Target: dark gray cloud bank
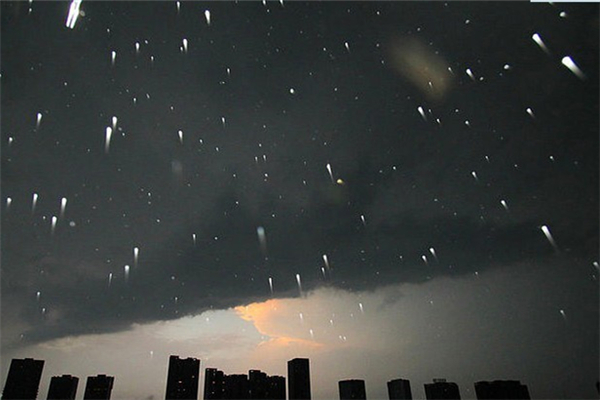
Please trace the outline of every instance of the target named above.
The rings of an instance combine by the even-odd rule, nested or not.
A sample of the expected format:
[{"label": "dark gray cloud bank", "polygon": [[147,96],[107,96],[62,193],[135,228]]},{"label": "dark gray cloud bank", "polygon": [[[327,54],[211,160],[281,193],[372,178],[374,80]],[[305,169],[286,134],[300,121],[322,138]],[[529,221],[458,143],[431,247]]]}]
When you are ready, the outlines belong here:
[{"label": "dark gray cloud bank", "polygon": [[[5,348],[71,335],[126,330],[132,323],[163,320],[270,298],[268,278],[273,277],[275,297],[297,296],[296,274],[300,274],[305,291],[327,284],[350,290],[370,290],[393,283],[427,281],[440,276],[459,276],[511,264],[563,266],[584,277],[581,300],[597,339],[597,307],[588,304],[598,292],[589,281],[597,278],[598,232],[598,6],[473,3],[285,3],[283,8],[277,3],[184,3],[179,14],[171,3],[89,2],[74,31],[63,28],[67,3],[36,3],[30,16],[24,4],[2,2],[2,334]],[[431,100],[392,67],[389,45],[399,36],[417,39],[444,58],[453,71],[453,89],[441,100]],[[119,120],[108,154],[104,153],[104,132],[114,114]],[[560,63],[569,54],[588,76],[583,82]],[[66,211],[51,236],[51,217],[58,216],[61,197],[68,198]],[[548,225],[560,249],[555,251],[539,228]],[[538,31],[551,52],[546,55],[530,37]],[[262,254],[257,235],[259,225],[266,231],[267,253]],[[327,255],[332,267],[322,277],[323,254]],[[333,184],[326,168],[328,164],[343,184]],[[133,247],[140,247],[139,265],[133,265]],[[32,214],[32,193],[40,194],[36,210]],[[202,12],[211,9],[211,26],[207,25]],[[428,112],[425,122],[417,110],[420,105]],[[189,41],[187,53],[180,50],[184,37]],[[36,113],[44,114],[36,130]],[[127,282],[123,265],[131,265]],[[110,51],[118,52],[112,67]],[[471,68],[475,82],[464,72]]]}]

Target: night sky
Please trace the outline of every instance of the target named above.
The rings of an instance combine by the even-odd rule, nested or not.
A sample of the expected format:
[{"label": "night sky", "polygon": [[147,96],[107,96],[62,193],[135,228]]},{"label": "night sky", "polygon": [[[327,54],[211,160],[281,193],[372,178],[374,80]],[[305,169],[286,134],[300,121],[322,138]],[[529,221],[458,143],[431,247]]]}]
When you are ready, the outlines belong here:
[{"label": "night sky", "polygon": [[423,398],[423,383],[439,377],[458,382],[463,398],[474,398],[473,381],[516,378],[528,385],[532,398],[597,398],[599,343],[598,263],[599,45],[598,4],[391,2],[83,2],[73,30],[66,26],[70,2],[1,2],[2,253],[1,266],[1,387],[11,358],[33,357],[47,360],[39,394],[44,399],[50,376],[70,373],[80,377],[79,399],[86,376],[104,373],[116,376],[113,399],[163,398],[169,354],[201,358],[201,368],[215,367],[234,374],[256,369],[285,376],[287,359],[310,357],[314,399],[337,398],[338,379],[365,379],[369,399],[387,398],[385,381],[400,377],[411,379],[414,396]]}]

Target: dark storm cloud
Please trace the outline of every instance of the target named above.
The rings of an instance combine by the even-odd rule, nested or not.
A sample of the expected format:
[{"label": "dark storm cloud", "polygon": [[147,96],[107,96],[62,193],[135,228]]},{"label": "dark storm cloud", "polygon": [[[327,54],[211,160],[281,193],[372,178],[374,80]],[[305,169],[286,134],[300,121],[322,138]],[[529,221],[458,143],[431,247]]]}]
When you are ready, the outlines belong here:
[{"label": "dark storm cloud", "polygon": [[[185,4],[178,18],[173,4],[95,3],[85,4],[86,15],[72,32],[60,27],[66,11],[58,4],[40,4],[34,21],[14,12],[16,5],[2,3],[3,144],[12,135],[16,141],[2,152],[3,197],[12,197],[11,210],[3,212],[2,297],[16,306],[29,327],[21,340],[35,342],[68,335],[126,330],[132,323],[171,319],[209,309],[227,308],[269,297],[268,277],[274,278],[275,296],[297,296],[295,275],[300,273],[305,290],[327,284],[360,291],[395,282],[420,282],[444,275],[459,276],[492,267],[531,260],[557,262],[552,248],[538,227],[549,225],[565,255],[591,263],[597,255],[598,186],[597,75],[582,83],[529,39],[532,32],[516,23],[533,17],[526,6],[494,7],[494,30],[484,23],[491,17],[483,4],[469,10],[481,21],[465,33],[462,5],[354,4],[350,5],[287,3],[284,9],[269,4],[270,14],[259,4],[209,4],[214,19],[210,28],[204,24],[201,4]],[[435,105],[394,71],[385,45],[397,32],[434,42],[455,72],[456,87]],[[551,8],[535,16],[539,28],[585,38],[590,28],[585,24],[564,28]],[[559,38],[551,43],[569,50],[587,72],[598,70],[597,45],[589,52]],[[49,225],[63,195],[69,199],[66,216],[52,237]],[[109,155],[104,153],[104,130],[113,115],[119,116]],[[268,257],[261,253],[257,235],[259,225],[266,229]],[[462,71],[469,66],[486,81],[473,83]],[[322,255],[327,253],[333,269],[321,277]],[[40,193],[39,209],[31,216],[31,193]],[[331,183],[326,167],[329,163],[343,185]],[[425,123],[416,107],[433,108]],[[44,115],[40,128],[34,131],[35,115],[41,110]],[[141,248],[139,265],[134,266],[132,248]],[[178,50],[184,37],[190,42],[187,55]],[[459,31],[465,36],[449,40],[445,31]],[[539,118],[532,120],[524,110],[532,106]],[[110,64],[110,50],[118,51],[114,68]],[[142,43],[139,56],[134,51],[135,41]],[[509,213],[499,204],[502,198],[508,202]],[[124,264],[132,268],[126,282]]]}]

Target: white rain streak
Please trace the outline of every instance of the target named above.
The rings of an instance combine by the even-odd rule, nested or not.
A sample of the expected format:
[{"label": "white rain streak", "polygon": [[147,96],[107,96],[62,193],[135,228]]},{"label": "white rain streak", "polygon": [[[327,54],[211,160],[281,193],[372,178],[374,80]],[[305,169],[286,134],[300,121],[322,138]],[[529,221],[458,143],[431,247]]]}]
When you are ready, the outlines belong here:
[{"label": "white rain streak", "polygon": [[295,93],[295,92],[294,88],[290,88],[289,91],[290,94],[294,95]]},{"label": "white rain streak", "polygon": [[265,255],[266,255],[267,250],[266,233],[264,227],[258,225],[257,230],[258,239],[259,241],[261,250],[264,256]]},{"label": "white rain streak", "polygon": [[431,253],[435,260],[439,262],[436,251],[435,250],[432,246],[431,248],[430,246],[429,251]]},{"label": "white rain streak", "polygon": [[38,301],[40,301],[41,293],[42,292],[38,291],[36,293],[36,301],[40,302]]},{"label": "white rain streak", "polygon": [[303,322],[304,324],[304,319],[303,314],[301,311],[299,314],[299,318],[302,324]]},{"label": "white rain streak", "polygon": [[500,200],[500,203],[504,209],[508,212],[509,210],[507,203],[505,200]]},{"label": "white rain streak", "polygon": [[426,256],[427,255],[422,255],[421,257],[425,264],[428,265],[429,265],[428,260]]},{"label": "white rain streak", "polygon": [[229,78],[231,76],[231,72],[230,68],[226,68],[226,72]]},{"label": "white rain streak", "polygon": [[183,143],[183,131],[181,130],[179,130],[178,133],[179,140],[182,145]]},{"label": "white rain streak", "polygon": [[12,202],[12,198],[11,197],[7,197],[6,201],[6,205],[7,211],[10,207]]},{"label": "white rain streak", "polygon": [[176,4],[178,14],[180,12],[180,8],[181,4],[180,1],[177,1]]},{"label": "white rain streak", "polygon": [[566,323],[567,319],[567,318],[564,310],[562,309],[559,310],[559,311],[561,315],[561,316]]},{"label": "white rain streak", "polygon": [[36,129],[38,129],[40,125],[43,115],[41,112],[40,112],[37,113],[36,122]]},{"label": "white rain streak", "polygon": [[192,237],[193,245],[196,246],[196,234],[194,233],[193,232]]},{"label": "white rain streak", "polygon": [[427,122],[427,118],[424,110],[422,106],[418,106],[417,109],[419,113],[425,122],[426,120]]},{"label": "white rain streak", "polygon": [[349,43],[347,42],[345,42],[344,45],[347,51],[350,52],[350,50]]},{"label": "white rain streak", "polygon": [[326,279],[326,272],[325,267],[321,267],[321,271],[324,279]]},{"label": "white rain streak", "polygon": [[297,284],[300,294],[302,294],[302,287],[300,274],[296,274],[296,278]]},{"label": "white rain streak", "polygon": [[581,80],[585,80],[586,76],[583,72],[575,63],[570,56],[566,56],[561,59],[562,66],[563,65],[566,67]]},{"label": "white rain streak", "polygon": [[74,29],[77,20],[80,13],[80,9],[81,1],[83,0],[73,0],[70,5],[69,10],[68,16],[67,17],[66,24],[65,24],[67,28]]},{"label": "white rain streak", "polygon": [[105,136],[105,153],[109,153],[110,144],[113,131],[114,130],[110,127],[106,127]]},{"label": "white rain streak", "polygon": [[358,307],[359,305],[360,312],[364,314],[364,309],[363,304],[359,302]]},{"label": "white rain streak", "polygon": [[366,221],[364,215],[360,215],[360,218],[363,225],[364,226],[366,227]]},{"label": "white rain streak", "polygon": [[477,182],[479,182],[479,179],[477,174],[476,171],[472,171],[471,174],[476,181]]},{"label": "white rain streak", "polygon": [[204,15],[208,26],[209,25],[210,27],[211,21],[211,14],[209,10],[205,10],[204,13]]},{"label": "white rain streak", "polygon": [[139,54],[140,47],[140,43],[138,42],[135,43],[135,48],[136,54]]},{"label": "white rain streak", "polygon": [[540,228],[546,237],[549,242],[555,250],[556,251],[558,252],[558,247],[548,227],[549,226],[543,225]]},{"label": "white rain streak", "polygon": [[138,247],[134,247],[133,250],[134,262],[134,266],[137,267],[139,258],[139,249]]},{"label": "white rain streak", "polygon": [[598,261],[595,261],[592,263],[594,267],[600,271],[600,265]]},{"label": "white rain streak", "polygon": [[328,172],[332,183],[334,183],[334,181],[331,165],[328,163],[326,166]]},{"label": "white rain streak", "polygon": [[272,277],[269,277],[268,280],[270,291],[271,295],[273,295],[273,281]]},{"label": "white rain streak", "polygon": [[108,274],[108,287],[110,287],[112,282],[113,276],[112,272]]},{"label": "white rain streak", "polygon": [[113,65],[114,66],[117,54],[115,50],[111,51],[111,65]]},{"label": "white rain streak", "polygon": [[63,218],[65,213],[66,207],[68,201],[67,198],[63,197],[61,200],[60,211],[60,218]]},{"label": "white rain streak", "polygon": [[527,108],[526,111],[531,117],[533,119],[535,119],[535,116],[532,109],[531,108]]},{"label": "white rain streak", "polygon": [[534,33],[532,36],[532,38],[536,43],[545,53],[549,54],[549,51],[546,45],[538,33]]},{"label": "white rain streak", "polygon": [[465,120],[465,122],[464,122],[467,127],[470,127],[470,121],[469,120]]},{"label": "white rain streak", "polygon": [[466,71],[465,71],[468,76],[474,81],[476,81],[476,79],[471,69],[469,68],[467,68]]},{"label": "white rain streak", "polygon": [[129,265],[125,265],[124,268],[124,272],[125,282],[127,282],[129,278],[130,268],[130,266]]},{"label": "white rain streak", "polygon": [[328,256],[325,254],[323,254],[322,257],[324,262],[327,269],[330,269],[330,265],[329,263]]},{"label": "white rain streak", "polygon": [[9,147],[11,146],[14,140],[14,139],[13,137],[9,137],[8,139],[8,143]]},{"label": "white rain streak", "polygon": [[188,41],[185,37],[182,41],[183,48],[184,52],[186,52],[187,54],[188,48]]},{"label": "white rain streak", "polygon": [[35,211],[35,210],[39,196],[37,193],[33,193],[32,206],[32,215]]},{"label": "white rain streak", "polygon": [[111,119],[112,127],[113,130],[115,130],[117,126],[118,120],[119,119],[115,116],[114,115]]},{"label": "white rain streak", "polygon": [[55,232],[56,227],[58,218],[56,216],[52,216],[51,221],[51,234],[53,235]]},{"label": "white rain streak", "polygon": [[222,116],[221,119],[222,125],[225,126],[226,120],[224,116]]},{"label": "white rain streak", "polygon": [[313,329],[309,329],[309,333],[311,337],[311,339],[314,339],[314,334]]}]

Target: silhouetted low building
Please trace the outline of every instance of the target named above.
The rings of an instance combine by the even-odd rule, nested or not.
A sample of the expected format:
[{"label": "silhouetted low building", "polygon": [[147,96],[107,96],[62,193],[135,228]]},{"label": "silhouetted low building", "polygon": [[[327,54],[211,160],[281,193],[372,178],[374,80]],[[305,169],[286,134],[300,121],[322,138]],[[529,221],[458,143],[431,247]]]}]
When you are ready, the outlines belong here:
[{"label": "silhouetted low building", "polygon": [[288,361],[288,400],[310,400],[311,398],[310,376],[309,365],[309,360],[305,358],[296,358]]},{"label": "silhouetted low building", "polygon": [[169,365],[166,392],[166,400],[198,400],[198,395],[200,364],[200,360],[193,358],[181,359],[177,356],[171,355],[169,359]]},{"label": "silhouetted low building", "polygon": [[448,382],[444,379],[434,379],[432,384],[424,384],[425,392],[427,400],[444,399],[460,400],[461,399],[458,386],[457,384],[452,382]]},{"label": "silhouetted low building", "polygon": [[410,384],[410,380],[400,379],[396,379],[387,382],[388,391],[389,399],[392,400],[412,400],[412,396]]},{"label": "silhouetted low building", "polygon": [[249,399],[249,385],[248,376],[244,374],[236,374],[232,375],[224,375],[224,392],[223,399],[234,400],[245,400]]},{"label": "silhouetted low building", "polygon": [[74,400],[76,395],[79,380],[77,377],[69,375],[63,375],[61,376],[55,376],[51,378],[51,379],[47,396],[47,400]]},{"label": "silhouetted low building", "polygon": [[353,380],[343,380],[338,382],[340,400],[353,400],[355,399],[366,400],[366,396],[365,381],[361,380],[351,379]]},{"label": "silhouetted low building", "polygon": [[204,400],[208,400],[223,399],[224,389],[224,373],[218,369],[212,368],[205,368]]},{"label": "silhouetted low building", "polygon": [[29,358],[24,359],[12,359],[8,374],[3,391],[2,396],[2,400],[35,400],[37,396],[41,377],[44,364],[44,360],[36,360]]},{"label": "silhouetted low building", "polygon": [[286,394],[285,377],[281,376],[269,376],[267,383],[268,387],[265,399],[270,400],[286,400]]},{"label": "silhouetted low building", "polygon": [[486,381],[482,381],[474,383],[477,399],[502,399],[509,400],[518,399],[529,400],[530,398],[527,386],[520,383],[520,381],[512,380],[497,380],[490,382]]},{"label": "silhouetted low building", "polygon": [[101,374],[96,376],[91,376],[87,378],[86,386],[84,394],[84,400],[108,400],[110,399],[113,386],[114,382],[114,377],[105,375],[106,374]]}]

